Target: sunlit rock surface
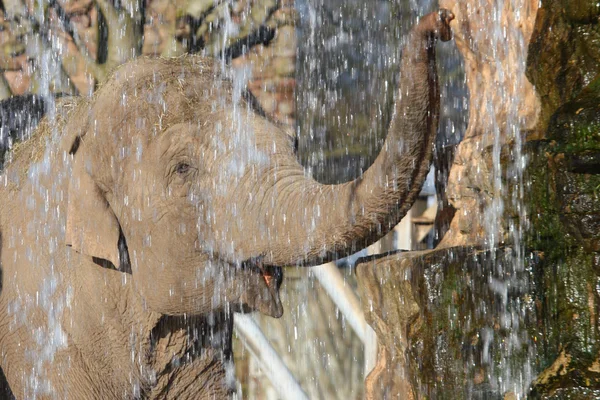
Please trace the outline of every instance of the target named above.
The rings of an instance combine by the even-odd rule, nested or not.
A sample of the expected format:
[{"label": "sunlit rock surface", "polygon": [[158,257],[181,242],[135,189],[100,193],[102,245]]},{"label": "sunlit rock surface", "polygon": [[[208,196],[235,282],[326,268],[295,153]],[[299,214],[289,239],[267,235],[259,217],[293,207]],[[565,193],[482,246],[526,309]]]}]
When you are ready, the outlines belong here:
[{"label": "sunlit rock surface", "polygon": [[[453,26],[456,43],[465,63],[466,80],[469,93],[469,123],[464,138],[456,150],[448,178],[446,195],[457,210],[451,224],[451,230],[443,239],[442,246],[478,244],[504,241],[508,231],[507,222],[502,216],[505,201],[500,201],[508,185],[516,183],[509,181],[517,171],[510,171],[511,165],[500,165],[499,156],[501,147],[506,144],[519,146],[527,132],[533,130],[537,121],[539,103],[532,86],[525,76],[525,64],[528,46],[538,7],[538,0],[523,0],[514,2],[464,1],[442,0],[440,6],[453,10],[456,16],[456,22]],[[510,164],[520,163],[519,154],[511,154]]]}]

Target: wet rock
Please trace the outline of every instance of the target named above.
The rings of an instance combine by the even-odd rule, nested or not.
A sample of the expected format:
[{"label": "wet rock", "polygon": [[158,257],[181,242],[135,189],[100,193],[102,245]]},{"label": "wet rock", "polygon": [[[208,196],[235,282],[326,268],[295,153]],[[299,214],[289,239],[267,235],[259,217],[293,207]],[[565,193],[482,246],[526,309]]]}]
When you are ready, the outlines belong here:
[{"label": "wet rock", "polygon": [[559,356],[549,368],[542,372],[535,382],[529,398],[533,400],[559,400],[563,399],[582,400],[595,400],[600,398],[600,372],[597,365],[587,368],[581,369],[579,365],[573,364],[571,355],[563,350]]},{"label": "wet rock", "polygon": [[556,254],[525,251],[521,253],[510,248],[491,250],[463,247],[457,247],[423,252],[398,253],[360,260],[357,265],[357,278],[367,320],[378,335],[378,364],[366,380],[367,394],[373,398],[404,396],[411,398],[495,399],[527,396],[534,399],[592,399],[600,391],[600,300],[598,268],[593,267],[599,255],[577,250],[567,258],[558,258]]},{"label": "wet rock", "polygon": [[570,4],[570,6],[565,8],[565,10],[568,20],[579,23],[593,23],[597,22],[598,15],[600,14],[600,3],[593,1],[578,1],[578,2]]},{"label": "wet rock", "polygon": [[589,193],[594,193],[597,187],[597,183],[598,183],[592,174],[573,173],[566,170],[566,172],[556,176],[556,189],[564,194]]},{"label": "wet rock", "polygon": [[600,275],[600,252],[597,252],[593,254],[592,259],[592,266],[596,274]]},{"label": "wet rock", "polygon": [[[547,135],[555,144],[553,151],[557,153],[564,152],[568,157],[570,162],[569,169],[578,169],[582,173],[594,173],[596,166],[600,164],[600,114],[597,109],[600,101],[600,75],[582,90],[577,97],[558,108],[550,119]],[[590,170],[586,171],[585,164],[589,164]]]},{"label": "wet rock", "polygon": [[539,260],[536,256],[528,257],[520,266],[513,249],[503,248],[494,251],[465,247],[457,247],[423,252],[392,253],[386,256],[363,259],[357,263],[357,277],[364,310],[368,322],[378,335],[378,363],[366,381],[367,396],[374,399],[387,398],[501,399],[515,393],[526,394],[528,382],[534,377],[535,360],[529,357],[535,348],[534,337],[537,327],[536,296],[530,270]]},{"label": "wet rock", "polygon": [[600,390],[576,387],[572,388],[559,388],[555,390],[550,394],[541,396],[538,396],[534,394],[530,397],[533,399],[554,400],[561,400],[565,399],[576,400],[596,400],[600,398]]},{"label": "wet rock", "polygon": [[559,216],[565,230],[589,251],[600,251],[600,114],[597,107],[600,102],[600,78],[597,78],[580,91],[575,98],[560,106],[549,119],[547,135],[552,141],[548,148],[550,181],[555,191],[553,198]]},{"label": "wet rock", "polygon": [[[386,387],[397,390],[394,379],[409,387],[413,397],[462,398],[509,398],[515,394],[526,395],[532,378],[540,373],[530,392],[531,398],[598,398],[600,365],[600,269],[598,177],[598,74],[599,37],[595,2],[585,1],[572,7],[572,2],[548,0],[536,16],[538,2],[505,3],[502,10],[480,7],[480,3],[444,1],[440,5],[451,8],[457,16],[456,41],[465,59],[470,92],[470,121],[464,140],[459,146],[449,175],[448,199],[457,210],[442,245],[473,244],[490,238],[484,223],[494,200],[501,200],[503,207],[494,217],[503,219],[492,233],[501,240],[511,239],[507,233],[519,226],[528,232],[521,243],[528,249],[500,254],[463,246],[424,254],[399,254],[360,263],[357,272],[370,323],[381,337],[380,363],[369,378],[367,387],[375,399],[390,394]],[[528,161],[521,186],[516,165],[521,153]],[[527,68],[528,82],[518,61],[524,55],[532,32]],[[512,381],[502,374],[514,374],[519,391],[502,385]],[[521,150],[514,141],[526,141]],[[539,91],[539,104],[531,82]],[[500,316],[507,313],[516,317],[508,319]],[[513,254],[534,255],[519,258]],[[498,28],[503,34],[492,34]]]}]

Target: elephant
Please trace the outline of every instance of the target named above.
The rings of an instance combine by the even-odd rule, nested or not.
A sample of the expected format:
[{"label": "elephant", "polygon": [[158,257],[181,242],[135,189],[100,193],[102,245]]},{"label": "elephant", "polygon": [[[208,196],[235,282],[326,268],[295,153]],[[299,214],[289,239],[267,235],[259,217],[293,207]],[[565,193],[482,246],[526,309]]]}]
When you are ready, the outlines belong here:
[{"label": "elephant", "polygon": [[1,274],[0,313],[0,364],[15,398],[175,398],[179,399],[228,398],[234,391],[231,350],[233,313],[258,311],[277,318],[284,312],[278,295],[284,266],[311,266],[355,252],[377,240],[398,223],[414,201],[429,170],[439,114],[439,94],[435,56],[436,41],[450,41],[453,13],[445,9],[426,15],[411,29],[401,61],[401,77],[386,141],[374,164],[355,180],[337,185],[320,184],[307,175],[297,159],[290,132],[253,109],[239,77],[217,61],[190,55],[171,59],[140,58],[120,66],[90,99],[59,100],[58,111],[44,118],[31,138],[15,145],[0,176],[0,250]]}]

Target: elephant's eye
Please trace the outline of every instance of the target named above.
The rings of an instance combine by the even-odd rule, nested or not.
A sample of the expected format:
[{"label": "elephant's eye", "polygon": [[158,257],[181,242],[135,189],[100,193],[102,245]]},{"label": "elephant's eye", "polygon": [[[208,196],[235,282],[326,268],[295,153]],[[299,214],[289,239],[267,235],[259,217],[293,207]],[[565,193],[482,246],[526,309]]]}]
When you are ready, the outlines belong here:
[{"label": "elephant's eye", "polygon": [[190,165],[182,162],[183,163],[178,163],[175,169],[176,173],[180,174],[184,174],[188,173],[190,169]]}]

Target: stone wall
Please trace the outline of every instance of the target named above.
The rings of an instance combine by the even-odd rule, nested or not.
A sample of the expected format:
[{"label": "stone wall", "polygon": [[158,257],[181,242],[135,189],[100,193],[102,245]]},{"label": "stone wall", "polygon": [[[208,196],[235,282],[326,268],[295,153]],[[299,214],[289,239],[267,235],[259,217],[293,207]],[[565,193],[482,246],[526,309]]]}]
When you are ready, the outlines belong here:
[{"label": "stone wall", "polygon": [[[173,57],[186,53],[196,53],[233,58],[232,65],[238,68],[249,66],[253,74],[249,87],[267,114],[279,122],[290,124],[295,123],[295,106],[294,102],[296,51],[295,27],[297,16],[291,0],[188,1],[178,0],[151,0],[135,4],[143,10],[143,19],[133,21],[135,30],[140,30],[141,48],[126,48],[122,61],[137,55]],[[0,93],[3,97],[31,92],[90,95],[101,78],[97,70],[108,63],[106,36],[110,33],[111,25],[124,25],[127,14],[125,5],[137,0],[124,1],[121,9],[111,8],[115,15],[104,16],[93,0],[59,0],[53,8],[45,4],[41,11],[32,4],[25,5],[18,0],[6,0],[5,12],[0,11],[0,67],[4,89]],[[57,65],[46,77],[42,76],[42,70],[48,71],[48,59],[41,59],[42,52]]]}]

